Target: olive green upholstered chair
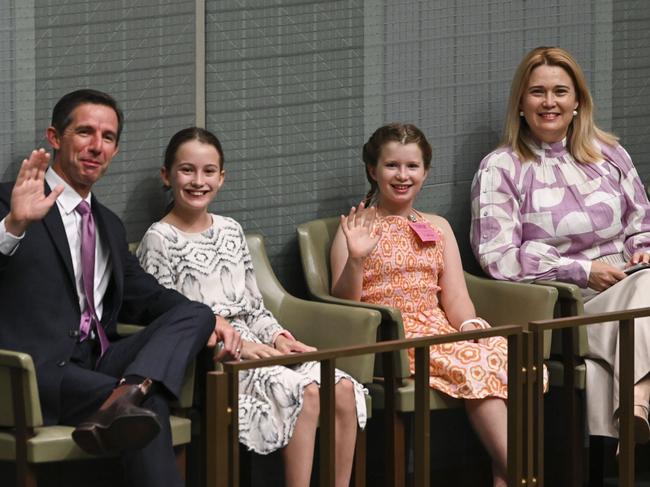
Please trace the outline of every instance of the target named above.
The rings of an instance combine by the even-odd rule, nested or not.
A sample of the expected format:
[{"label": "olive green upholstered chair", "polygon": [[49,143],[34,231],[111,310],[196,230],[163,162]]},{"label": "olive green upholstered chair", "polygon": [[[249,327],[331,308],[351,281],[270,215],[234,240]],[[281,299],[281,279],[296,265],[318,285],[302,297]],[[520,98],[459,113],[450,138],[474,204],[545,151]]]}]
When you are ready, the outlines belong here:
[{"label": "olive green upholstered chair", "polygon": [[[378,311],[369,309],[351,309],[350,307],[304,300],[291,295],[284,289],[274,274],[265,249],[263,237],[258,234],[246,234],[246,240],[250,251],[258,286],[264,300],[265,305],[283,326],[291,332],[298,340],[321,349],[376,343],[377,331],[381,321],[381,315]],[[373,381],[374,354],[337,360],[337,368],[345,371],[362,384],[369,384]],[[352,485],[365,485],[365,466],[366,432],[359,430],[357,434],[357,447],[355,451],[355,472]],[[366,403],[369,420],[372,412],[371,396],[366,395]]]},{"label": "olive green upholstered chair", "polygon": [[[86,453],[75,444],[71,435],[74,428],[70,426],[59,425],[45,426],[43,422],[34,364],[31,356],[25,353],[8,350],[0,350],[0,461],[16,463],[16,485],[20,487],[36,487],[38,480],[38,465],[46,463],[93,459],[97,458]],[[185,475],[185,445],[189,443],[191,438],[191,420],[178,416],[171,416],[172,441],[177,448],[177,463]],[[179,409],[189,408],[192,402],[194,366],[188,368],[181,396],[173,407]],[[120,325],[118,329],[120,333],[126,335],[139,328],[131,325]]]},{"label": "olive green upholstered chair", "polygon": [[[330,258],[330,248],[339,224],[338,216],[310,221],[299,225],[297,229],[303,270],[310,295],[318,301],[379,310],[382,315],[379,340],[404,339],[404,329],[400,311],[390,307],[347,300],[334,297],[330,294],[331,281]],[[465,273],[467,287],[478,314],[494,326],[510,324],[526,325],[532,320],[552,318],[557,298],[557,291],[550,287],[491,280]],[[406,350],[376,361],[385,369],[391,369],[395,380],[391,399],[387,397],[391,389],[386,386],[394,382],[385,377],[392,374],[376,367],[376,374],[384,378],[369,386],[373,400],[373,407],[388,410],[383,413],[391,419],[394,438],[385,441],[391,449],[388,453],[394,466],[388,474],[394,482],[401,484],[403,479],[404,437],[404,426],[401,413],[411,413],[414,409],[414,381],[410,375]],[[430,389],[430,410],[439,410],[463,406],[462,401]],[[544,342],[545,357],[550,353],[550,338]]]},{"label": "olive green upholstered chair", "polygon": [[[376,333],[381,320],[379,311],[367,309],[352,309],[339,305],[333,305],[300,299],[288,293],[281,285],[274,273],[265,249],[263,236],[257,234],[247,234],[246,239],[251,255],[258,286],[263,297],[265,305],[283,326],[291,332],[298,340],[321,349],[376,343]],[[341,359],[337,363],[337,367],[347,372],[361,383],[369,383],[373,380],[374,355]]]}]

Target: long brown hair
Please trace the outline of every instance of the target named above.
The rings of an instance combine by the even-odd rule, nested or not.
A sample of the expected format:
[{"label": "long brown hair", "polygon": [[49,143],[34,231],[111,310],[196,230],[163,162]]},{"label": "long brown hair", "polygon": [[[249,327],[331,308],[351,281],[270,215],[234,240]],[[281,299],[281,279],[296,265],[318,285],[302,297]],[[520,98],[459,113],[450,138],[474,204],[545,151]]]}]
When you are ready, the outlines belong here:
[{"label": "long brown hair", "polygon": [[520,63],[513,78],[509,97],[502,145],[512,148],[522,161],[535,160],[535,155],[527,143],[531,136],[530,128],[523,117],[519,114],[521,101],[530,79],[533,70],[541,65],[560,66],[571,78],[575,87],[578,105],[577,109],[578,113],[574,118],[567,132],[567,149],[577,161],[584,163],[596,162],[603,157],[596,141],[611,145],[616,143],[617,137],[598,128],[593,119],[594,108],[592,98],[582,70],[580,66],[570,53],[558,47],[538,47],[529,52]]},{"label": "long brown hair", "polygon": [[369,171],[369,167],[376,167],[378,162],[381,151],[384,145],[393,141],[398,142],[404,145],[412,143],[417,144],[421,151],[425,170],[429,169],[432,156],[432,150],[430,145],[422,131],[413,124],[392,123],[378,128],[364,145],[362,152],[362,158],[365,164],[366,177],[371,186],[364,200],[364,204],[368,206],[373,203],[378,189],[376,181],[372,178]]}]

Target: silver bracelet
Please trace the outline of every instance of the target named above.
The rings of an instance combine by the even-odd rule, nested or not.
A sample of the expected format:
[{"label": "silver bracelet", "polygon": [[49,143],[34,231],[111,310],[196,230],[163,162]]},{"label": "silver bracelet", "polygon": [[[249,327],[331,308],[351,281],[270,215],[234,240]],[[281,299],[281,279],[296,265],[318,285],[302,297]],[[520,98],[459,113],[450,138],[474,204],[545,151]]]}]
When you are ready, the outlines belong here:
[{"label": "silver bracelet", "polygon": [[481,318],[476,317],[478,318],[473,318],[463,321],[459,327],[459,331],[462,332],[465,326],[471,324],[475,324],[479,326],[478,330],[479,329],[484,329],[485,327],[486,321]]}]

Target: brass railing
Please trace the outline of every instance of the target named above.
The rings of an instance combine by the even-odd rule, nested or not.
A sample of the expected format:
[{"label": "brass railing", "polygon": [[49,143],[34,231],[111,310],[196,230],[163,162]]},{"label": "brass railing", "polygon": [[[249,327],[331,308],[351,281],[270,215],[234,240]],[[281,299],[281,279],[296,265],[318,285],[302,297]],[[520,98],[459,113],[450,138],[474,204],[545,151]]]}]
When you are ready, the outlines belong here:
[{"label": "brass railing", "polygon": [[525,417],[523,404],[524,358],[531,355],[524,351],[524,334],[521,326],[503,326],[489,329],[404,340],[387,341],[369,345],[356,346],[255,360],[224,363],[224,372],[208,372],[207,379],[206,423],[207,447],[207,485],[211,487],[237,487],[239,482],[238,401],[238,372],[249,369],[277,365],[292,365],[309,361],[321,362],[320,419],[319,449],[320,453],[320,487],[334,486],[334,447],[335,443],[334,418],[334,372],[336,359],[367,354],[387,353],[411,348],[415,348],[415,384],[414,485],[429,487],[430,483],[429,454],[429,347],[433,345],[498,336],[508,338],[508,469],[509,485],[524,485],[529,474],[524,472],[524,462],[527,448],[524,442],[523,422]]},{"label": "brass railing", "polygon": [[[543,359],[543,334],[545,330],[555,330],[575,328],[609,322],[618,322],[619,328],[619,436],[620,449],[619,464],[619,487],[634,487],[634,441],[633,418],[634,356],[634,318],[650,317],[650,308],[638,309],[531,322],[529,329],[534,336],[532,352],[537,378],[532,384],[536,389],[532,411],[535,432],[533,436],[532,453],[535,484],[539,487],[544,486],[543,428],[544,414],[542,384],[541,379]],[[573,377],[574,370],[564,370],[565,376]],[[573,353],[572,348],[568,353]]]}]

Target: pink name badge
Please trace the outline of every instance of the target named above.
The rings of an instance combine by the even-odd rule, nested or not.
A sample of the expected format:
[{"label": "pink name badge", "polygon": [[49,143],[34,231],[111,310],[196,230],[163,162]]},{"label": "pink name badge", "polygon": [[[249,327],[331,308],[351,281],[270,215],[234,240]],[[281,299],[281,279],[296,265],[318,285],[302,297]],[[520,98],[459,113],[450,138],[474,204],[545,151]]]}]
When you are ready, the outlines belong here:
[{"label": "pink name badge", "polygon": [[440,240],[440,236],[428,223],[424,222],[409,222],[409,225],[418,237],[422,243],[427,243],[434,242]]}]

